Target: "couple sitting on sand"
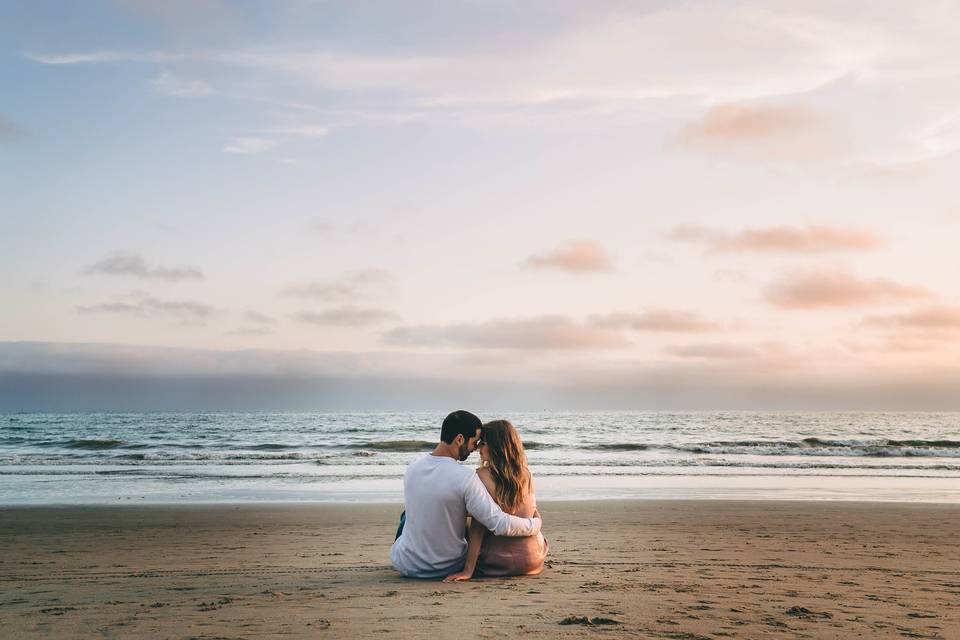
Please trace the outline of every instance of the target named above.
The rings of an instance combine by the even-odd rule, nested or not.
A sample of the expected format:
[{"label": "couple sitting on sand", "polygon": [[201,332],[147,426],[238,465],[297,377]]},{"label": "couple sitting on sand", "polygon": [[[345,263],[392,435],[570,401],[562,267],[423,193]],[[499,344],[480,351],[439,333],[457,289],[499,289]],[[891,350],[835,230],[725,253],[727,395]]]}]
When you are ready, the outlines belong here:
[{"label": "couple sitting on sand", "polygon": [[[455,411],[446,417],[441,427],[441,441],[431,453],[411,463],[406,470],[404,481],[405,508],[390,555],[393,566],[404,576],[422,578],[445,577],[445,581],[468,580],[476,574],[487,576],[530,575],[542,572],[548,544],[540,533],[541,521],[537,510],[532,476],[527,466],[523,445],[513,425],[505,419],[482,424],[478,417],[466,411]],[[475,449],[479,449],[482,466],[475,471],[461,464]]]}]

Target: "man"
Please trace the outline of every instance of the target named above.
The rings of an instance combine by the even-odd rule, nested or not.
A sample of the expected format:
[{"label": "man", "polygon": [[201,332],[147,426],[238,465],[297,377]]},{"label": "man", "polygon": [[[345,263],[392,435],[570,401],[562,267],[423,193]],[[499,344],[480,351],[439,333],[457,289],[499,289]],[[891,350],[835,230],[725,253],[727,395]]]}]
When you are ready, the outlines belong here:
[{"label": "man", "polygon": [[391,549],[390,558],[393,565],[403,576],[423,578],[441,577],[462,569],[467,552],[466,517],[470,514],[496,535],[517,536],[537,535],[541,526],[540,517],[521,518],[505,514],[491,497],[473,469],[459,464],[475,450],[480,436],[481,420],[468,411],[454,411],[442,423],[441,440],[432,452],[408,465],[404,480],[405,511],[396,540]]}]

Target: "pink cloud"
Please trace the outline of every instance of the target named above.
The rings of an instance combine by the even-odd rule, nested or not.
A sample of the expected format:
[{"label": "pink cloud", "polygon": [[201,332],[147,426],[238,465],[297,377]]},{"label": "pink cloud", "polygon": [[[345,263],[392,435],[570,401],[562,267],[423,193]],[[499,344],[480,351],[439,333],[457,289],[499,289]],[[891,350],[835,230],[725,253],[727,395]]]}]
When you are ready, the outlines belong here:
[{"label": "pink cloud", "polygon": [[785,106],[726,104],[713,107],[699,120],[689,123],[674,136],[671,142],[680,148],[693,151],[722,154],[750,161],[809,162],[847,152],[849,146],[844,132],[818,113],[801,106]]},{"label": "pink cloud", "polygon": [[612,269],[612,260],[604,249],[598,244],[592,241],[582,240],[571,242],[564,246],[546,254],[530,256],[524,261],[523,266],[529,268],[552,268],[575,272],[597,272],[608,271]]},{"label": "pink cloud", "polygon": [[869,327],[884,328],[902,328],[945,331],[960,330],[960,307],[954,306],[932,306],[899,314],[869,316],[863,320],[862,324]]},{"label": "pink cloud", "polygon": [[711,343],[709,344],[679,345],[669,346],[665,348],[666,353],[684,358],[717,359],[721,360],[755,358],[762,354],[757,348],[743,345],[719,343]]},{"label": "pink cloud", "polygon": [[708,111],[700,121],[688,125],[682,129],[679,135],[680,142],[688,144],[725,143],[758,140],[804,131],[815,127],[821,122],[821,118],[809,109],[793,106],[752,106],[732,104],[727,104],[714,107]]},{"label": "pink cloud", "polygon": [[622,329],[628,328],[638,331],[667,332],[699,332],[714,331],[720,328],[716,323],[706,320],[694,312],[662,309],[655,309],[639,313],[633,313],[619,312],[603,315],[592,316],[589,321],[595,326],[603,328]]},{"label": "pink cloud", "polygon": [[834,307],[853,307],[902,302],[929,297],[929,291],[921,287],[903,285],[887,279],[861,279],[847,272],[838,270],[797,270],[785,274],[769,284],[763,291],[764,298],[774,306],[790,309],[812,309]]},{"label": "pink cloud", "polygon": [[537,318],[515,319],[496,319],[480,323],[402,327],[389,331],[383,335],[383,341],[389,345],[411,347],[451,347],[489,349],[538,349],[557,350],[580,349],[603,349],[624,346],[628,343],[619,333],[575,322],[562,316],[542,316]]},{"label": "pink cloud", "polygon": [[812,225],[805,227],[774,227],[746,229],[734,234],[699,226],[677,226],[666,234],[670,240],[703,244],[709,253],[791,253],[812,254],[843,251],[854,251],[874,249],[884,245],[883,240],[871,232],[865,230]]}]

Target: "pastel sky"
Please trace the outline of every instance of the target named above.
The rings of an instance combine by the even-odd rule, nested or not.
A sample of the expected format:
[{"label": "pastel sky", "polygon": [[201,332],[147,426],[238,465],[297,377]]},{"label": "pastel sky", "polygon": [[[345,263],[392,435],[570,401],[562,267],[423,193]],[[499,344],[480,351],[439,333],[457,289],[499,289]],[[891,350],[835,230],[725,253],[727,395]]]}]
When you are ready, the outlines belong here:
[{"label": "pastel sky", "polygon": [[960,2],[363,2],[255,2],[114,0],[82,2],[12,2],[0,8],[0,407],[63,408],[201,406],[338,407],[445,406],[463,400],[491,407],[960,409],[960,198]]}]

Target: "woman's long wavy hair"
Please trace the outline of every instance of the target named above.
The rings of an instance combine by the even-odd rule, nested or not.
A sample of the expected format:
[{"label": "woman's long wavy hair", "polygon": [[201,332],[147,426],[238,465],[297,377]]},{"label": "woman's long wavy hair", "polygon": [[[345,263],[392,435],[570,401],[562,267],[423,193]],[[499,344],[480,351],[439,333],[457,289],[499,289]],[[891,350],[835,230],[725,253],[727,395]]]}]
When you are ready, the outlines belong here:
[{"label": "woman's long wavy hair", "polygon": [[497,500],[505,511],[512,511],[519,507],[527,496],[530,476],[527,465],[523,444],[514,426],[508,420],[496,420],[483,424],[481,432],[481,440],[487,444],[488,466],[494,477]]}]

